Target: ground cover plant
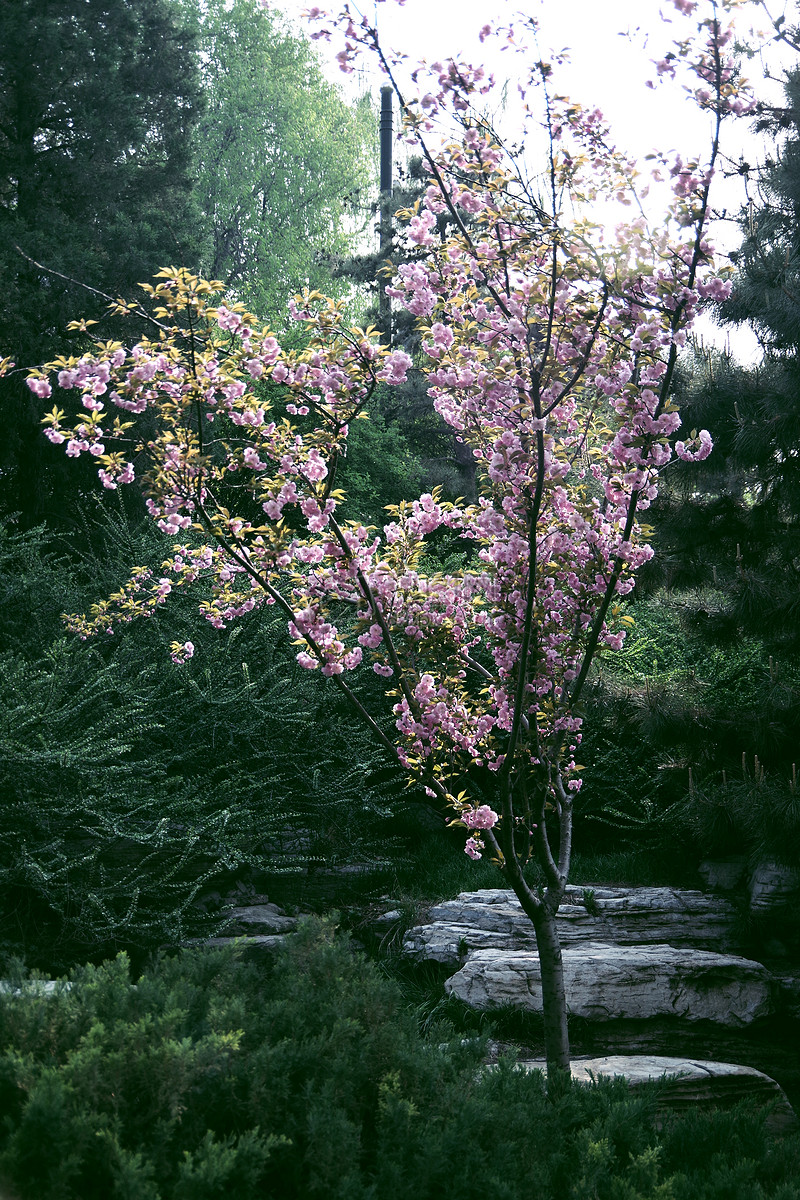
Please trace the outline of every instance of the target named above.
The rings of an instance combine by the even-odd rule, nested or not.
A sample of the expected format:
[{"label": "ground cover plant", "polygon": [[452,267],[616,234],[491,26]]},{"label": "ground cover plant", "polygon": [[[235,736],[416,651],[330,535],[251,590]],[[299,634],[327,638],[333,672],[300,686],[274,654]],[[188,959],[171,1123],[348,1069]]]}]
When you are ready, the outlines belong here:
[{"label": "ground cover plant", "polygon": [[[150,515],[172,542],[160,572],[139,565],[119,590],[70,623],[85,638],[156,612],[171,594],[205,583],[199,611],[217,629],[271,605],[285,615],[301,668],[320,672],[351,703],[390,758],[468,833],[465,851],[475,859],[487,845],[535,927],[542,973],[548,1062],[552,1073],[569,1069],[563,972],[555,916],[569,875],[574,799],[580,787],[581,698],[595,657],[623,645],[626,618],[618,605],[651,552],[639,516],[655,497],[659,472],[674,455],[703,460],[712,448],[705,430],[675,441],[680,419],[670,402],[671,381],[686,329],[701,300],[726,295],[726,285],[709,273],[708,206],[722,119],[743,109],[722,4],[712,3],[658,71],[669,77],[682,62],[695,100],[712,117],[713,139],[708,163],[671,161],[672,196],[655,232],[639,216],[618,225],[612,247],[591,212],[600,200],[637,199],[634,164],[613,148],[601,117],[550,90],[551,64],[532,63],[524,85],[530,122],[538,94],[549,137],[546,191],[536,196],[524,162],[486,120],[484,71],[459,61],[437,67],[420,102],[405,102],[374,28],[345,7],[331,26],[315,7],[322,32],[346,38],[338,59],[345,70],[365,47],[378,55],[402,102],[406,127],[427,165],[431,183],[407,230],[420,256],[401,266],[389,292],[419,320],[429,389],[437,410],[470,448],[479,472],[478,501],[447,504],[435,493],[396,508],[382,538],[362,523],[338,521],[336,471],[350,427],[366,410],[378,385],[402,383],[412,363],[407,352],[382,346],[374,331],[352,329],[342,305],[311,291],[296,297],[291,310],[307,337],[303,349],[287,349],[241,305],[220,303],[220,284],[169,267],[147,291],[153,310],[120,299],[114,315],[148,323],[153,336],[126,346],[109,341],[29,375],[29,389],[44,400],[58,387],[72,415],[56,403],[45,420],[47,436],[71,455],[96,457],[100,481],[112,491],[141,477]],[[470,557],[458,572],[424,572],[424,539],[444,528],[458,538]],[[439,148],[428,136],[437,112],[456,120],[456,139]],[[375,675],[386,679],[395,725],[372,703]],[[171,645],[177,665],[194,656],[190,637]],[[529,887],[523,868],[534,856],[545,888]],[[453,231],[436,237],[437,216],[447,210]],[[146,416],[152,433],[137,433],[133,419]],[[676,0],[681,14],[691,15],[695,5]]]},{"label": "ground cover plant", "polygon": [[542,1075],[518,1072],[508,1060],[489,1072],[480,1070],[484,1038],[466,1037],[443,1021],[431,1022],[424,1035],[396,985],[350,947],[328,922],[307,924],[274,961],[245,963],[231,952],[186,951],[134,974],[125,958],[73,971],[70,984],[45,997],[32,981],[16,980],[22,992],[0,994],[0,1189],[23,1200],[206,1200],[327,1196],[350,1200],[390,1200],[447,1195],[460,1200],[516,1200],[533,1195],[555,1200],[797,1200],[800,1139],[771,1140],[761,1114],[741,1109],[656,1123],[657,1092],[633,1099],[622,1080],[546,1094]]}]

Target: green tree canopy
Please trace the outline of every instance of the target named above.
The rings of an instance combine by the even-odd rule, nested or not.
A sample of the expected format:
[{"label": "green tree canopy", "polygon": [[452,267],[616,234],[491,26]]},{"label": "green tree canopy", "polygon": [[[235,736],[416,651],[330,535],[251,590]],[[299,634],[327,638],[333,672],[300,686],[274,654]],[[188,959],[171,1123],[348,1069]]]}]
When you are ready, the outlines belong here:
[{"label": "green tree canopy", "polygon": [[200,267],[207,276],[222,279],[262,320],[283,324],[287,300],[302,286],[331,288],[330,262],[353,245],[357,225],[355,214],[374,177],[375,114],[368,95],[353,108],[324,77],[309,42],[286,28],[278,14],[268,15],[254,0],[180,0],[184,14],[196,26],[207,106],[194,139],[198,199],[208,221]]},{"label": "green tree canopy", "polygon": [[[88,296],[62,277],[73,277],[117,296],[167,262],[196,261],[198,224],[191,196],[189,139],[201,105],[194,35],[183,20],[179,6],[161,0],[0,0],[0,325],[3,351],[23,366],[69,348],[64,329],[79,308],[86,312]],[[0,460],[2,506],[34,518],[57,512],[60,471],[42,443],[38,418],[19,377],[3,381],[0,399],[4,436]],[[96,297],[93,317],[101,313],[105,302]]]}]

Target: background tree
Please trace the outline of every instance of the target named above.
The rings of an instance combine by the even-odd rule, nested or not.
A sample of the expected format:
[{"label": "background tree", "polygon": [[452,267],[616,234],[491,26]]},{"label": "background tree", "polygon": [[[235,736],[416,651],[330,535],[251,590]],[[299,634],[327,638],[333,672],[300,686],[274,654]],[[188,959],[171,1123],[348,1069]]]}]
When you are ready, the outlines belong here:
[{"label": "background tree", "polygon": [[324,77],[309,41],[288,29],[279,13],[269,14],[254,0],[180,0],[185,20],[194,27],[199,46],[205,109],[194,138],[194,166],[198,201],[207,220],[202,251],[197,263],[208,278],[224,280],[231,292],[278,328],[286,325],[286,303],[299,284],[332,290],[331,263],[349,249],[360,231],[358,214],[376,174],[376,121],[371,98],[366,94],[353,107]]},{"label": "background tree", "polygon": [[[408,471],[407,484],[418,479],[421,491],[440,488],[445,499],[475,496],[475,464],[469,451],[437,413],[430,398],[425,373],[413,367],[402,385],[379,389],[374,398],[373,412],[377,419],[376,426],[369,435],[359,424],[354,431],[355,439],[353,450],[341,466],[341,480],[351,502],[354,484],[358,490],[359,474],[382,461],[395,459],[392,443],[404,445]],[[415,317],[396,304],[389,311],[388,328],[382,328],[378,287],[380,278],[388,284],[387,273],[421,258],[423,251],[406,237],[412,216],[422,203],[430,178],[422,156],[412,153],[406,162],[394,166],[391,192],[381,195],[373,208],[376,220],[374,249],[344,256],[335,266],[335,274],[355,285],[368,301],[362,317],[365,324],[379,328],[387,345],[404,350],[417,362],[424,362],[420,333]],[[367,435],[374,441],[382,426],[387,432],[387,449],[377,454],[359,454],[358,440]],[[436,229],[443,242],[454,227],[450,213],[437,214]],[[407,486],[401,496],[391,484],[384,492],[384,504],[397,502],[414,491]]]},{"label": "background tree", "polygon": [[[92,318],[105,311],[105,301],[92,299],[61,276],[71,276],[116,296],[129,289],[164,261],[193,262],[198,254],[198,219],[191,197],[190,142],[201,104],[194,35],[180,19],[180,9],[163,0],[0,0],[0,322],[5,350],[22,366],[40,359],[43,346],[51,353],[65,352],[77,342],[64,331],[79,305]],[[74,503],[80,472],[70,480],[38,434],[38,420],[20,376],[0,382],[0,411],[4,432],[0,461],[0,508],[21,513],[26,524],[47,516],[57,522]],[[38,262],[62,274],[40,270]]]},{"label": "background tree", "polygon": [[[733,355],[697,345],[688,353],[676,377],[676,397],[688,426],[705,425],[714,437],[715,451],[705,462],[676,464],[653,510],[659,553],[643,574],[644,587],[678,612],[689,643],[684,651],[703,685],[661,689],[649,709],[683,716],[664,727],[671,730],[672,751],[694,768],[694,784],[711,788],[724,809],[725,788],[735,780],[747,787],[765,771],[773,778],[775,810],[790,800],[800,727],[800,453],[800,71],[787,76],[784,106],[760,109],[755,129],[772,140],[763,167],[742,166],[751,196],[741,216],[742,244],[731,256],[736,266],[731,297],[714,307],[722,327],[748,326],[759,338],[760,362],[743,366]],[[729,837],[726,848],[748,849]]]}]

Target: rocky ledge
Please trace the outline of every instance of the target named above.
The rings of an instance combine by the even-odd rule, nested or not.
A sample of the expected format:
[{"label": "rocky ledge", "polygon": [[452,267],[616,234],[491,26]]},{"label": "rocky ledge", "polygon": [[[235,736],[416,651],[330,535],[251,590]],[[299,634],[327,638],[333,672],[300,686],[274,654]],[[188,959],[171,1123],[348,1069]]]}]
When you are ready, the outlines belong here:
[{"label": "rocky ledge", "polygon": [[[571,1015],[594,1021],[675,1016],[691,1021],[705,1020],[732,1027],[746,1025],[771,1012],[771,975],[763,965],[746,959],[689,948],[677,948],[662,944],[650,946],[627,946],[590,942],[565,948],[563,958],[568,1011]],[[460,970],[445,982],[445,991],[478,1011],[507,1006],[534,1012],[542,1011],[541,971],[537,953],[529,951],[474,950]]]},{"label": "rocky ledge", "polygon": [[[573,1059],[571,1066],[572,1078],[585,1084],[599,1077],[624,1077],[632,1090],[657,1080],[663,1082],[656,1109],[662,1116],[669,1112],[683,1112],[699,1106],[728,1107],[745,1100],[759,1106],[769,1104],[771,1109],[767,1124],[775,1132],[782,1133],[797,1130],[798,1119],[784,1091],[774,1079],[752,1067],[722,1062],[652,1055],[620,1055],[611,1057]],[[545,1065],[542,1060],[523,1060],[517,1064],[520,1069],[545,1071]]]},{"label": "rocky ledge", "polygon": [[[570,885],[556,919],[563,948],[587,941],[635,945],[657,943],[720,951],[734,951],[740,948],[736,937],[737,911],[730,899],[693,890],[666,887],[642,888]],[[433,906],[428,913],[429,921],[410,930],[403,941],[405,953],[457,967],[468,952],[476,950],[536,950],[534,931],[512,890],[490,889],[460,894],[456,899]]]}]

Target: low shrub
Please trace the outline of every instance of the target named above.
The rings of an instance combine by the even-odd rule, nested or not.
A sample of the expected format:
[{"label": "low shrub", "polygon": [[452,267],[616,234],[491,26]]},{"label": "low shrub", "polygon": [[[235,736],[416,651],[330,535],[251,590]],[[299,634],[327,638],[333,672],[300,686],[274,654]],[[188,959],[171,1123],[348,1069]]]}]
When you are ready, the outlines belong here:
[{"label": "low shrub", "polygon": [[271,963],[243,962],[234,952],[190,951],[161,959],[134,981],[127,958],[79,969],[50,996],[26,979],[0,995],[0,1194],[24,1200],[195,1200],[327,1197],[344,1200],[434,1200],[514,1200],[532,1196],[565,1200],[799,1200],[800,1148],[797,1138],[773,1145],[757,1114],[743,1112],[676,1120],[659,1134],[653,1122],[655,1092],[633,1099],[621,1081],[547,1095],[541,1075],[518,1072],[510,1059],[491,1071],[481,1071],[482,1039],[461,1037],[441,1022],[420,1031],[396,984],[352,950],[328,923],[309,923]]}]

